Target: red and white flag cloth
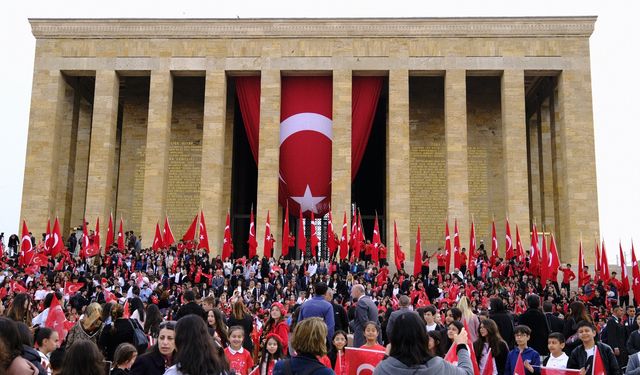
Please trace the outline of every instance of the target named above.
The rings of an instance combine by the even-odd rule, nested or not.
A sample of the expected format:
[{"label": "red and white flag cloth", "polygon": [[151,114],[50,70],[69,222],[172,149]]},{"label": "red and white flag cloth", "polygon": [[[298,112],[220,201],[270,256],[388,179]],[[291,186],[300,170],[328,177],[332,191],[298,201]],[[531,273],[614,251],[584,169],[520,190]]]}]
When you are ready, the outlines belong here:
[{"label": "red and white flag cloth", "polygon": [[448,219],[447,219],[445,223],[445,257],[446,261],[445,268],[445,272],[448,273],[450,272],[450,268],[452,249],[452,242],[451,240]]},{"label": "red and white flag cloth", "polygon": [[348,226],[346,216],[346,212],[344,212],[343,223],[342,231],[340,240],[339,251],[340,252],[339,257],[342,261],[342,259],[346,259],[348,256],[348,241],[347,228]]},{"label": "red and white flag cloth", "polygon": [[601,263],[601,268],[600,266],[602,280],[606,283],[604,284],[607,285],[610,279],[609,265],[608,262],[605,244],[604,239],[602,241]]},{"label": "red and white flag cloth", "polygon": [[250,216],[250,220],[249,237],[247,242],[249,246],[248,257],[250,259],[254,258],[256,256],[258,243],[257,242],[255,228],[255,222],[253,208],[251,208]]},{"label": "red and white flag cloth", "polygon": [[540,276],[540,264],[539,260],[540,256],[540,252],[538,244],[538,236],[536,226],[534,222],[531,233],[530,261],[530,273],[536,276]]},{"label": "red and white flag cloth", "polygon": [[521,352],[518,354],[518,358],[516,364],[514,368],[514,375],[526,375],[525,370],[524,363]]},{"label": "red and white flag cloth", "polygon": [[416,237],[415,249],[414,258],[414,265],[413,274],[416,278],[417,277],[421,274],[422,260],[421,239],[420,230],[420,225],[418,225]]},{"label": "red and white flag cloth", "polygon": [[170,226],[168,216],[166,216],[165,219],[163,231],[163,242],[165,247],[168,247],[172,245],[176,242]]},{"label": "red and white flag cloth", "polygon": [[84,287],[85,283],[81,282],[75,282],[77,283],[67,281],[64,285],[64,295],[66,296],[70,296],[75,294],[83,287]]},{"label": "red and white flag cloth", "polygon": [[454,249],[454,268],[458,269],[459,270],[462,265],[462,261],[460,257],[461,255],[461,246],[457,221],[457,219],[455,219],[454,224],[454,239],[453,243]]},{"label": "red and white flag cloth", "polygon": [[58,218],[56,217],[53,228],[52,235],[51,233],[52,238],[51,251],[50,253],[52,257],[55,257],[63,251],[64,247],[60,226]]},{"label": "red and white flag cloth", "polygon": [[[553,368],[540,366],[540,375],[579,375],[581,370],[569,369]],[[535,368],[538,366],[532,366]]]},{"label": "red and white flag cloth", "polygon": [[[198,249],[206,249],[209,253],[210,249],[208,238],[208,231],[207,233],[205,218],[202,209],[200,213],[199,228],[199,238]],[[229,212],[227,215],[224,239],[225,243],[223,246],[223,259],[227,259],[224,257],[225,245],[227,246],[228,253],[230,257],[231,251],[228,249],[232,249],[231,238]],[[227,234],[227,228],[228,230],[228,237]]]},{"label": "red and white flag cloth", "polygon": [[96,225],[94,234],[94,238],[92,246],[94,247],[98,254],[100,254],[100,233],[99,220],[99,216],[96,221]]},{"label": "red and white flag cloth", "polygon": [[164,247],[163,240],[159,225],[160,224],[156,223],[156,227],[155,234],[152,246],[152,250],[156,251],[156,252]]},{"label": "red and white flag cloth", "polygon": [[[480,375],[480,371],[475,354],[475,351],[470,337],[469,336],[466,346],[468,347],[474,371],[474,375]],[[445,355],[444,360],[457,366],[458,361],[458,357],[456,349],[457,345],[453,344],[452,345],[449,350]],[[466,327],[466,322],[465,325]],[[523,375],[525,374],[520,374]]]},{"label": "red and white flag cloth", "polygon": [[90,246],[86,220],[87,219],[83,218],[82,232],[81,247],[81,258],[85,258],[89,257],[89,252],[90,254],[89,248]]},{"label": "red and white flag cloth", "polygon": [[44,244],[43,242],[44,248],[44,250],[47,255],[50,254],[51,250],[51,234],[50,219],[47,220],[47,225],[45,235]]},{"label": "red and white flag cloth", "polygon": [[485,367],[482,370],[482,375],[493,375],[494,373],[494,361],[491,350],[490,348],[487,355],[487,359],[485,363]]},{"label": "red and white flag cloth", "polygon": [[304,259],[304,255],[306,248],[305,224],[304,219],[302,215],[302,211],[299,211],[298,227],[297,236],[297,247],[300,251]]},{"label": "red and white flag cloth", "polygon": [[113,216],[110,212],[110,214],[107,231],[105,246],[105,251],[109,251],[110,248],[113,243],[114,237],[114,231]]},{"label": "red and white flag cloth", "polygon": [[622,247],[620,241],[619,246],[620,267],[621,269],[621,295],[627,295],[630,290],[629,278],[628,277],[628,272]]},{"label": "red and white flag cloth", "polygon": [[61,305],[58,299],[54,294],[50,307],[48,315],[44,326],[50,328],[57,332],[61,341],[65,341],[64,340],[68,331],[65,326],[66,318]]},{"label": "red and white flag cloth", "polygon": [[595,254],[594,275],[594,280],[596,283],[600,280],[601,276],[601,265],[600,250],[598,241],[596,238],[595,243]]},{"label": "red and white flag cloth", "polygon": [[473,276],[474,273],[475,275],[476,263],[476,245],[475,226],[473,221],[472,220],[470,234],[469,257],[469,264],[468,268]]},{"label": "red and white flag cloth", "polygon": [[541,284],[544,288],[549,277],[549,267],[548,269],[549,259],[546,243],[546,236],[543,232],[542,241],[542,245],[540,249],[541,259],[540,270]]},{"label": "red and white flag cloth", "polygon": [[333,95],[331,76],[306,77],[302,76],[281,77],[281,106],[279,176],[279,200],[281,205],[291,204],[291,209],[294,215],[299,211],[323,215],[328,213],[331,195],[332,123],[332,103]]},{"label": "red and white flag cloth", "polygon": [[525,258],[525,255],[519,232],[519,228],[517,224],[516,225],[516,253],[517,259],[519,262],[523,262]]},{"label": "red and white flag cloth", "polygon": [[513,244],[510,227],[507,217],[505,227],[506,225],[505,248],[505,260],[509,260],[514,257]]},{"label": "red and white flag cloth", "polygon": [[117,241],[117,246],[119,251],[124,252],[125,250],[125,242],[123,227],[123,221],[122,216],[119,224],[119,228],[117,236],[118,236]]},{"label": "red and white flag cloth", "polygon": [[197,214],[194,218],[191,224],[188,228],[184,235],[183,234],[182,240],[186,242],[189,241],[194,241],[195,239],[196,234],[196,230],[198,226],[198,221],[199,215]]},{"label": "red and white flag cloth", "polygon": [[23,220],[22,230],[21,243],[19,258],[19,265],[29,265],[35,253],[27,225],[25,220]]},{"label": "red and white flag cloth", "polygon": [[490,261],[491,259],[491,264],[495,264],[497,260],[499,257],[499,249],[496,231],[495,222],[496,221],[492,221],[492,247]]},{"label": "red and white flag cloth", "polygon": [[557,282],[557,277],[560,265],[560,261],[556,243],[555,238],[553,234],[551,234],[551,238],[549,258],[549,279]]},{"label": "red and white flag cloth", "polygon": [[329,255],[329,259],[333,259],[333,257],[338,247],[338,244],[336,243],[335,232],[333,224],[332,213],[330,209],[329,214],[328,226],[327,241],[327,246],[329,250],[330,254]]},{"label": "red and white flag cloth", "polygon": [[605,367],[600,353],[598,349],[597,344],[595,347],[593,359],[593,367],[592,374],[590,375],[607,375]]},{"label": "red and white flag cloth", "polygon": [[272,254],[273,248],[273,241],[271,233],[270,222],[270,213],[268,209],[265,227],[265,236],[263,246],[264,252],[264,256],[268,258],[272,257],[274,255]]},{"label": "red and white flag cloth", "polygon": [[633,241],[632,243],[632,247],[631,251],[632,255],[632,277],[633,279],[632,288],[636,305],[640,304],[640,269],[638,265],[634,249]]},{"label": "red and white flag cloth", "polygon": [[401,249],[398,237],[397,230],[397,225],[394,219],[394,259],[397,270],[404,269],[405,254],[404,253]]},{"label": "red and white flag cloth", "polygon": [[[587,282],[587,278],[584,271],[585,263],[583,251],[582,241],[581,239],[579,244],[578,263],[578,285],[579,287],[583,287]],[[634,257],[634,264],[635,262],[635,255]]]},{"label": "red and white flag cloth", "polygon": [[385,355],[384,351],[375,350],[363,348],[359,348],[345,347],[345,360],[347,364],[347,375],[372,375],[376,366],[381,362]]},{"label": "red and white flag cloth", "polygon": [[375,216],[375,217],[373,233],[372,238],[372,244],[374,248],[374,250],[372,256],[372,261],[374,261],[376,265],[377,264],[379,260],[379,249],[382,244],[381,239],[379,226],[377,212]]},{"label": "red and white flag cloth", "polygon": [[281,256],[287,256],[289,251],[289,236],[290,230],[289,213],[289,209],[288,204],[286,207],[284,219],[282,236],[281,243]]},{"label": "red and white flag cloth", "polygon": [[15,293],[26,293],[27,291],[27,290],[23,285],[16,281],[12,281],[9,283],[11,291]]}]

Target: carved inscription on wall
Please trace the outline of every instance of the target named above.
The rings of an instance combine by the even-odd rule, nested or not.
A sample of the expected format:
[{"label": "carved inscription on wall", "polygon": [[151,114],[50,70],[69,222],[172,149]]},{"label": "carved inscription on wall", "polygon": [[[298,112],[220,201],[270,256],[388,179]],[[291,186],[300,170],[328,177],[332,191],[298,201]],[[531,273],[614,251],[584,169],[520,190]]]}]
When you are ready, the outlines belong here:
[{"label": "carved inscription on wall", "polygon": [[173,229],[175,233],[183,233],[186,229],[195,215],[199,211],[200,193],[200,174],[202,155],[202,146],[200,141],[171,141],[169,152],[169,173],[167,195],[167,205],[172,222]]}]

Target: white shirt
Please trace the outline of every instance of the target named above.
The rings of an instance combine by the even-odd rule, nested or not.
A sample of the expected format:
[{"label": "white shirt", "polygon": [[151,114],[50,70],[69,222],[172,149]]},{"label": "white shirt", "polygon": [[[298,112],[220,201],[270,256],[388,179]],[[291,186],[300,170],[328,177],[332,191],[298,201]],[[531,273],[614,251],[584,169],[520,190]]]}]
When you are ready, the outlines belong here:
[{"label": "white shirt", "polygon": [[595,344],[592,348],[588,349],[585,348],[585,351],[587,355],[587,359],[589,356],[593,356],[595,351]]},{"label": "white shirt", "polygon": [[437,327],[437,323],[434,322],[433,325],[426,325],[426,331],[428,332],[432,331],[435,331]]},{"label": "white shirt", "polygon": [[566,368],[569,357],[563,352],[559,357],[555,357],[552,355],[550,355],[547,363],[546,367],[553,368],[564,369]]}]

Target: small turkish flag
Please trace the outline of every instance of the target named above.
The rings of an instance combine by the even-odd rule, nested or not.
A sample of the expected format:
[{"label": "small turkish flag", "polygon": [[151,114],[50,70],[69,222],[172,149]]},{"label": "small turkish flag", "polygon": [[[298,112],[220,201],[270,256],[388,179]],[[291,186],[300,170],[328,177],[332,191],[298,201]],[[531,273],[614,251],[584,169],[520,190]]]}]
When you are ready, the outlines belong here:
[{"label": "small turkish flag", "polygon": [[195,238],[196,231],[198,220],[198,216],[200,215],[196,215],[193,220],[191,224],[183,236],[183,241],[193,241]]},{"label": "small turkish flag", "polygon": [[31,263],[31,258],[35,255],[28,228],[27,229],[26,221],[23,220],[22,230],[21,249],[20,247],[19,265],[27,265]]},{"label": "small turkish flag", "polygon": [[114,231],[113,216],[114,215],[110,214],[107,231],[107,233],[105,245],[105,251],[109,251],[114,239]]},{"label": "small turkish flag", "polygon": [[348,227],[346,217],[346,212],[344,212],[343,221],[343,225],[342,232],[340,240],[339,251],[340,252],[339,256],[341,260],[347,258],[348,254],[348,250],[347,227]]},{"label": "small turkish flag", "polygon": [[165,221],[163,231],[163,242],[165,247],[169,247],[175,243],[176,242],[169,223],[168,217],[169,216],[165,217]]},{"label": "small turkish flag", "polygon": [[85,284],[81,282],[75,282],[77,283],[71,282],[65,282],[64,289],[64,295],[68,295],[67,296],[76,294]]},{"label": "small turkish flag", "polygon": [[10,284],[11,290],[15,293],[26,293],[27,291],[27,289],[22,285],[16,281],[11,281]]},{"label": "small turkish flag", "polygon": [[48,263],[48,259],[45,253],[37,253],[32,259],[31,263],[32,265],[36,265],[38,267],[46,267]]},{"label": "small turkish flag", "polygon": [[597,345],[596,345],[594,353],[593,366],[593,370],[592,375],[606,375],[606,370],[599,350],[598,349]]},{"label": "small turkish flag", "polygon": [[119,228],[117,236],[118,236],[117,241],[118,251],[119,249],[122,253],[125,249],[123,226],[123,221],[122,217],[121,217],[119,225]]},{"label": "small turkish flag", "polygon": [[[224,230],[223,246],[222,257],[223,260],[231,257],[232,253],[232,239],[230,227],[230,214],[228,211],[226,218],[226,222]],[[202,220],[201,222],[201,231],[202,229]],[[202,239],[202,230],[201,232],[201,241]]]},{"label": "small turkish flag", "polygon": [[381,351],[362,348],[357,348],[345,347],[345,360],[347,364],[347,375],[368,375],[373,374],[375,368],[380,362],[384,358],[385,352]]},{"label": "small turkish flag", "polygon": [[514,370],[514,375],[525,375],[525,370],[521,352],[520,354],[519,352],[518,357]]},{"label": "small turkish flag", "polygon": [[59,221],[57,217],[54,222],[53,230],[51,236],[52,243],[50,248],[52,257],[55,257],[63,251],[64,247]]},{"label": "small turkish flag", "polygon": [[156,251],[156,252],[164,246],[162,237],[158,223],[156,223],[156,228],[154,240],[152,246],[152,250]]},{"label": "small turkish flag", "polygon": [[494,369],[493,357],[491,351],[491,349],[489,349],[487,358],[485,366],[482,372],[482,375],[493,375]]},{"label": "small turkish flag", "polygon": [[64,340],[68,331],[65,328],[65,324],[66,318],[59,301],[54,294],[50,307],[49,312],[44,326],[54,330],[58,332],[59,337],[61,341],[65,341]]},{"label": "small turkish flag", "polygon": [[51,238],[51,234],[50,221],[48,218],[45,236],[44,245],[44,249],[47,254],[49,254],[51,250],[51,243],[52,245]]},{"label": "small turkish flag", "polygon": [[90,257],[89,252],[89,248],[90,246],[89,241],[89,237],[86,222],[86,221],[83,217],[83,224],[82,228],[83,232],[82,238],[81,253],[82,257]]},{"label": "small turkish flag", "polygon": [[249,246],[249,252],[248,256],[250,260],[251,259],[255,257],[257,253],[257,247],[258,245],[256,237],[255,229],[255,225],[253,209],[252,207],[250,215],[250,219],[249,238],[247,242]]},{"label": "small turkish flag", "polygon": [[268,258],[272,257],[273,245],[273,239],[271,235],[270,220],[270,213],[268,210],[265,228],[265,236],[263,248],[264,248],[264,256]]}]

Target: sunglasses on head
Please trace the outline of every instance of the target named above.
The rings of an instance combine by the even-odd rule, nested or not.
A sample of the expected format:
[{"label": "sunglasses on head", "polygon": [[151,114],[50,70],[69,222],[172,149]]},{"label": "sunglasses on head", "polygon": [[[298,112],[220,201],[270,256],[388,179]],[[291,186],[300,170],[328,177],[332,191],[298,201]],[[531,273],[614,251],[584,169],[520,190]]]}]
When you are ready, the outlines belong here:
[{"label": "sunglasses on head", "polygon": [[159,330],[164,329],[175,330],[175,327],[177,322],[175,321],[164,321],[166,322],[162,322],[159,326]]}]

